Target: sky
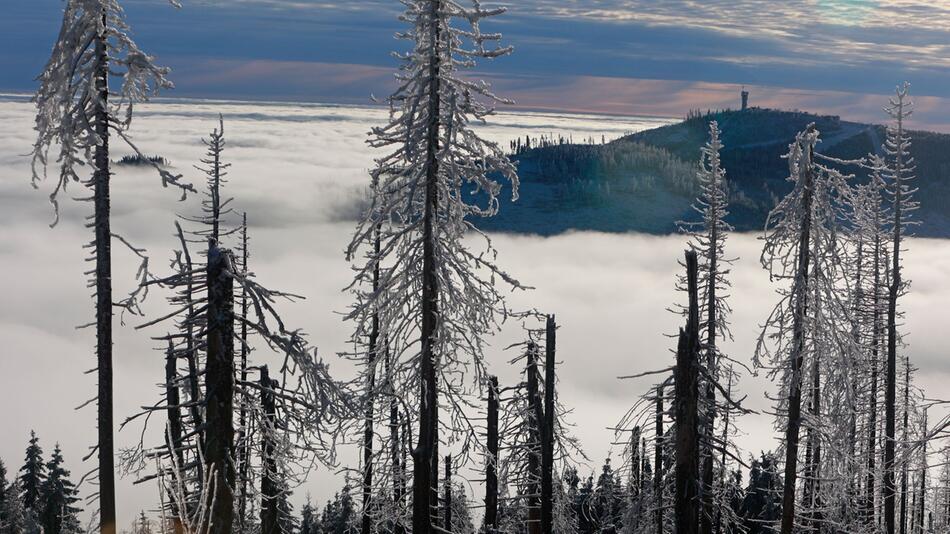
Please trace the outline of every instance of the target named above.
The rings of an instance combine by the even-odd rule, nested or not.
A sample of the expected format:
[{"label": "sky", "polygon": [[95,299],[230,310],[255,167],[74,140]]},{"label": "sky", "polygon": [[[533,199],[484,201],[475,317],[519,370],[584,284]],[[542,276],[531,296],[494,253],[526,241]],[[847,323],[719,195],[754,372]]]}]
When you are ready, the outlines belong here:
[{"label": "sky", "polygon": [[[793,0],[778,2],[759,0],[536,0],[510,3],[510,12],[484,24],[486,29],[503,33],[515,54],[479,65],[476,70],[524,109],[683,117],[689,109],[737,107],[742,85],[752,91],[751,104],[838,114],[857,120],[881,121],[886,96],[901,81],[911,81],[918,103],[917,127],[950,132],[950,3],[921,0]],[[173,69],[176,96],[364,104],[391,91],[396,63],[390,52],[404,48],[395,38],[401,4],[395,0],[184,0],[182,9],[173,9],[166,0],[124,0],[123,4],[140,46]],[[0,24],[0,91],[30,91],[58,30],[62,0],[6,0]]]},{"label": "sky", "polygon": [[[359,202],[375,152],[365,144],[367,130],[385,121],[384,111],[373,107],[180,101],[151,104],[140,108],[132,130],[143,151],[164,155],[188,182],[201,184],[193,165],[202,155],[201,139],[224,117],[230,175],[226,190],[236,210],[249,212],[252,268],[261,284],[307,297],[296,304],[282,303],[279,309],[290,327],[302,327],[337,378],[353,377],[353,366],[335,355],[346,349],[351,327],[340,319],[352,299],[343,290],[353,275],[342,253],[353,231],[353,206]],[[82,374],[94,366],[94,331],[74,328],[91,320],[94,307],[85,278],[88,231],[82,224],[90,206],[63,200],[61,223],[51,230],[52,211],[46,199],[51,183],[44,181],[36,191],[29,184],[29,135],[33,107],[24,98],[0,97],[0,313],[0,426],[0,455],[13,473],[20,467],[30,430],[36,430],[47,453],[59,441],[76,480],[93,466],[79,461],[94,440],[95,410],[74,410],[94,394],[95,377]],[[683,237],[573,232],[557,236],[492,235],[501,267],[534,290],[509,295],[512,309],[538,308],[558,318],[559,393],[590,462],[581,463],[581,474],[596,471],[607,457],[620,464],[622,451],[611,430],[638,398],[653,387],[653,379],[623,380],[616,378],[671,366],[672,335],[682,321],[667,309],[683,300],[673,289],[685,245]],[[945,358],[944,317],[933,313],[950,293],[950,250],[944,241],[911,239],[905,266],[913,289],[902,301],[910,357],[921,370],[918,383],[938,397],[950,379],[950,362]],[[166,274],[175,240],[172,214],[195,214],[201,198],[193,195],[181,203],[177,192],[161,188],[157,177],[147,169],[113,168],[113,230],[147,251],[154,274]],[[740,258],[731,270],[732,340],[723,345],[724,353],[749,366],[760,326],[778,297],[758,259],[762,247],[757,235],[732,235],[727,243],[728,256]],[[115,390],[117,422],[157,400],[164,371],[162,344],[150,338],[166,333],[164,328],[134,329],[147,319],[129,317],[115,328]],[[499,142],[538,132],[607,139],[667,122],[659,119],[509,111],[498,115],[480,131]],[[766,377],[744,374],[736,389],[748,397],[743,404],[757,413],[740,418],[738,442],[747,455],[777,446],[767,393],[776,391]],[[489,341],[486,360],[503,385],[516,383],[520,371],[508,362],[516,355],[504,348],[523,339],[519,323],[507,322]],[[136,473],[124,473],[119,482],[119,522],[128,526],[140,510],[152,510],[159,497],[154,484],[134,484]],[[336,466],[318,466],[294,494],[297,511],[308,493],[321,504],[344,484]],[[137,259],[116,244],[114,278],[117,295],[134,288]],[[138,421],[117,432],[119,450],[134,447],[144,432]],[[154,289],[143,307],[149,319],[166,312],[165,292]],[[153,422],[144,433],[146,445],[157,443],[162,421]],[[261,349],[252,354],[254,362],[276,364],[280,357]],[[356,465],[354,447],[340,449],[341,465]],[[128,152],[116,143],[114,160]],[[471,469],[462,469],[461,476],[479,478]],[[84,191],[74,187],[68,197],[84,196]]]}]

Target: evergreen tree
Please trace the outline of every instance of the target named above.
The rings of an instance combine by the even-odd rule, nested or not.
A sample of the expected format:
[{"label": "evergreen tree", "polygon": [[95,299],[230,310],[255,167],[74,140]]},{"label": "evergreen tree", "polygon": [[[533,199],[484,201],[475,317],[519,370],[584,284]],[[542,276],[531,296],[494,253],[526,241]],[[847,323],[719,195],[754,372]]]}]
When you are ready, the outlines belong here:
[{"label": "evergreen tree", "polygon": [[8,488],[8,482],[6,478],[6,468],[1,458],[0,461],[0,530],[5,523],[5,513]]},{"label": "evergreen tree", "polygon": [[0,511],[5,519],[0,524],[0,534],[25,534],[36,529],[32,528],[33,522],[24,506],[22,501],[18,496],[23,492],[19,480],[14,480],[7,490],[8,498],[4,500],[3,507]]},{"label": "evergreen tree", "polygon": [[762,452],[759,459],[753,461],[750,472],[749,484],[746,489],[741,505],[740,514],[745,520],[745,526],[748,534],[764,534],[773,532],[778,521],[781,517],[781,498],[783,490],[782,479],[778,473],[777,458],[774,453],[766,453]]},{"label": "evergreen tree", "polygon": [[301,511],[299,534],[322,534],[323,530],[319,515],[317,510],[312,504],[308,494],[307,500]]},{"label": "evergreen tree", "polygon": [[39,444],[39,439],[33,431],[31,431],[31,437],[26,452],[24,465],[21,467],[19,479],[21,496],[24,508],[28,510],[35,510],[41,494],[41,488],[46,478],[46,468],[42,457],[43,453],[42,449]]},{"label": "evergreen tree", "polygon": [[341,491],[335,494],[333,500],[327,502],[322,515],[322,534],[353,534],[358,531],[355,521],[356,515],[356,510],[354,502],[351,495],[351,488],[347,483]]},{"label": "evergreen tree", "polygon": [[74,505],[79,500],[76,487],[69,479],[70,473],[64,466],[64,460],[58,443],[54,449],[51,459],[46,465],[47,476],[41,487],[39,518],[44,534],[60,534],[77,531],[79,526],[78,514],[81,510]]}]

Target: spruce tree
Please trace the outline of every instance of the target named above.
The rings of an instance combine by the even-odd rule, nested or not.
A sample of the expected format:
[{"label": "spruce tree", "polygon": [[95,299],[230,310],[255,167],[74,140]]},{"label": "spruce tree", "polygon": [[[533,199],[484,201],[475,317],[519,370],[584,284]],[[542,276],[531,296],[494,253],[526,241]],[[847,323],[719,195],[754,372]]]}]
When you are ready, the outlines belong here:
[{"label": "spruce tree", "polygon": [[59,534],[77,531],[79,526],[78,514],[81,510],[74,505],[79,501],[77,488],[70,480],[70,473],[64,466],[64,461],[59,444],[57,444],[48,463],[46,464],[47,476],[41,487],[41,492],[39,498],[39,522],[43,529],[44,534]]},{"label": "spruce tree", "polygon": [[0,461],[0,530],[5,523],[5,513],[8,488],[9,484],[6,478],[6,468],[1,458]]},{"label": "spruce tree", "polygon": [[35,530],[30,527],[33,523],[30,518],[28,513],[23,504],[22,500],[16,496],[22,493],[22,489],[19,480],[14,480],[8,489],[7,493],[8,497],[3,503],[3,507],[0,511],[5,519],[0,524],[0,534],[24,534],[29,530]]},{"label": "spruce tree", "polygon": [[31,431],[31,437],[26,451],[24,464],[21,468],[19,477],[20,489],[20,493],[24,508],[28,510],[36,510],[41,493],[41,488],[46,478],[46,467],[42,458],[43,452],[35,432]]}]

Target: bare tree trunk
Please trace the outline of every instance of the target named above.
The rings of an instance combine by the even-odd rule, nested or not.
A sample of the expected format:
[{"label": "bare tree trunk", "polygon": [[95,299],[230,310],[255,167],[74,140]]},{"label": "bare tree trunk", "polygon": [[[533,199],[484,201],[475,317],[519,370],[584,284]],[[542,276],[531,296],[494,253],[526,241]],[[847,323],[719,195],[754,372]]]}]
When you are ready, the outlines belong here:
[{"label": "bare tree trunk", "polygon": [[528,488],[527,530],[528,534],[540,534],[541,530],[540,490],[541,466],[542,431],[540,427],[543,420],[543,415],[539,390],[537,365],[538,355],[538,348],[533,342],[528,345],[527,362],[527,387],[529,422],[531,438],[531,449],[528,455],[528,469],[529,483]]},{"label": "bare tree trunk", "polygon": [[928,467],[927,462],[927,411],[925,407],[924,409],[921,436],[921,463],[920,486],[920,497],[919,504],[918,525],[919,527],[918,532],[923,532],[924,526],[924,522],[926,495],[926,479]]},{"label": "bare tree trunk", "polygon": [[[375,402],[376,374],[375,369],[378,347],[379,329],[380,325],[378,310],[374,310],[369,341],[367,360],[367,398],[364,417],[363,454],[362,509],[361,534],[371,534],[372,528],[371,508],[373,475],[374,410]],[[374,248],[376,260],[373,269],[373,276],[372,285],[374,295],[379,289],[380,272],[378,261],[380,250],[380,228],[378,224],[375,231]]]},{"label": "bare tree trunk", "polygon": [[[732,384],[732,370],[730,367],[728,375],[729,379],[727,388],[727,401],[724,406],[724,412],[723,423],[724,425],[722,437],[722,448],[721,465],[723,482],[730,476],[727,467],[727,451],[729,440],[730,414],[730,407],[728,400],[731,400]],[[717,513],[715,529],[716,534],[722,533],[722,525],[723,509],[726,505],[726,502],[721,502],[717,508]]]},{"label": "bare tree trunk", "polygon": [[[99,141],[96,146],[94,155],[96,168],[93,177],[95,272],[98,399],[97,407],[98,439],[98,490],[100,534],[116,534],[116,503],[114,457],[113,384],[113,353],[112,330],[113,308],[111,269],[110,183],[111,177],[109,155],[109,113],[108,109],[109,87],[109,60],[107,52],[107,36],[101,33],[95,38],[95,54],[97,59],[95,85],[98,96],[95,106],[95,131]],[[102,17],[102,33],[107,24],[107,13],[103,7]]]},{"label": "bare tree trunk", "polygon": [[544,422],[541,428],[542,432],[541,471],[541,534],[553,534],[553,493],[554,431],[556,410],[555,401],[556,375],[555,371],[556,339],[556,325],[554,315],[548,315],[546,321],[546,342],[544,394]]},{"label": "bare tree trunk", "polygon": [[262,460],[263,472],[261,478],[261,534],[280,534],[279,518],[280,490],[278,482],[278,469],[276,455],[275,435],[277,424],[275,399],[271,389],[275,385],[269,376],[268,368],[265,364],[260,370],[261,404],[264,419],[261,431],[262,437]]},{"label": "bare tree trunk", "polygon": [[[808,166],[805,176],[802,208],[804,215],[798,248],[797,271],[794,289],[793,345],[791,354],[792,376],[789,386],[788,417],[785,440],[786,444],[786,454],[782,514],[781,534],[792,534],[794,527],[799,442],[800,438],[802,393],[801,388],[805,343],[804,320],[808,310],[807,294],[808,296],[814,174],[813,165],[813,147],[809,147]],[[814,130],[814,126],[809,126],[809,132]]]},{"label": "bare tree trunk", "polygon": [[233,280],[229,274],[233,269],[229,252],[219,248],[212,242],[208,254],[207,279],[208,284],[206,390],[207,414],[207,431],[205,435],[205,459],[212,478],[211,495],[207,495],[208,515],[208,534],[231,534],[233,528],[235,472],[232,461],[234,450],[233,404],[235,367],[234,363],[233,306]]},{"label": "bare tree trunk", "polygon": [[906,534],[907,528],[907,502],[908,480],[908,464],[906,456],[908,449],[908,422],[909,400],[910,366],[909,356],[906,360],[904,397],[903,416],[902,449],[904,452],[904,458],[902,462],[901,485],[900,491],[901,495],[899,516],[900,534]]},{"label": "bare tree trunk", "polygon": [[[246,533],[247,503],[247,489],[250,470],[250,456],[251,450],[247,427],[248,422],[246,402],[241,402],[239,413],[239,432],[238,443],[240,447],[239,468],[239,474],[241,490],[239,495],[238,518],[242,531]],[[242,289],[240,309],[241,316],[240,327],[240,378],[242,385],[248,381],[248,358],[249,354],[247,320],[249,304],[246,291]],[[241,265],[242,271],[245,275],[249,272],[248,263],[249,258],[247,224],[247,214],[245,211],[242,218],[241,235],[241,246],[242,256]]]},{"label": "bare tree trunk", "polygon": [[432,0],[428,17],[431,25],[429,39],[430,54],[428,100],[428,115],[426,157],[425,207],[423,225],[422,320],[421,331],[421,370],[420,414],[418,443],[413,453],[413,534],[431,534],[433,524],[432,517],[437,514],[437,500],[433,500],[433,493],[437,491],[437,471],[432,467],[438,461],[436,450],[438,439],[437,384],[434,348],[438,315],[438,298],[439,292],[435,251],[435,225],[439,209],[438,186],[439,174],[440,100],[441,96],[440,71],[441,29],[439,23],[442,0]]},{"label": "bare tree trunk", "polygon": [[498,414],[499,410],[498,391],[498,378],[492,375],[489,379],[489,388],[487,422],[487,450],[485,516],[484,522],[486,534],[495,534],[498,524],[498,481],[497,468],[499,455]]},{"label": "bare tree trunk", "polygon": [[393,397],[390,402],[390,428],[393,484],[393,497],[394,507],[396,511],[397,517],[393,530],[394,534],[405,534],[405,529],[401,516],[403,502],[405,475],[403,463],[401,461],[402,450],[400,438],[400,424],[397,398]]},{"label": "bare tree trunk", "polygon": [[695,251],[687,251],[686,256],[689,302],[689,318],[685,329],[680,329],[676,366],[674,371],[675,387],[676,445],[675,499],[674,503],[676,534],[694,534],[698,532],[700,509],[699,435],[698,397],[699,393],[699,352],[700,348],[697,277],[698,265]]},{"label": "bare tree trunk", "polygon": [[871,353],[871,384],[869,404],[868,466],[867,471],[865,517],[868,527],[877,524],[875,501],[876,489],[875,479],[877,446],[877,414],[878,380],[880,352],[881,315],[880,311],[881,283],[880,269],[881,249],[880,237],[875,238],[874,283]]},{"label": "bare tree trunk", "polygon": [[717,293],[719,233],[718,220],[718,205],[712,206],[714,213],[708,249],[709,268],[706,296],[707,315],[706,320],[706,361],[707,381],[705,391],[707,409],[705,413],[704,436],[706,444],[704,448],[702,497],[703,507],[700,530],[702,534],[712,534],[713,526],[714,458],[713,435],[715,427],[716,407],[715,389],[712,382],[718,374],[717,337],[717,311],[716,307]]},{"label": "bare tree trunk", "polygon": [[452,458],[450,454],[445,457],[445,475],[444,498],[444,507],[443,528],[446,533],[453,533],[452,524]]},{"label": "bare tree trunk", "polygon": [[656,534],[664,534],[664,517],[663,474],[664,470],[663,459],[664,435],[664,386],[661,384],[657,386],[655,420],[655,431],[656,437],[654,453],[654,479],[653,483],[654,487],[655,502],[655,518]]},{"label": "bare tree trunk", "polygon": [[[177,369],[177,359],[175,355],[173,343],[170,341],[166,352],[165,383],[168,424],[166,436],[166,445],[169,451],[169,457],[175,464],[175,468],[171,472],[173,488],[186,488],[180,477],[183,471],[184,462],[183,449],[183,431]],[[173,497],[170,501],[170,506],[172,529],[173,534],[184,534],[182,515],[183,507],[187,499],[183,502],[179,502]],[[173,495],[177,495],[176,491]]]}]

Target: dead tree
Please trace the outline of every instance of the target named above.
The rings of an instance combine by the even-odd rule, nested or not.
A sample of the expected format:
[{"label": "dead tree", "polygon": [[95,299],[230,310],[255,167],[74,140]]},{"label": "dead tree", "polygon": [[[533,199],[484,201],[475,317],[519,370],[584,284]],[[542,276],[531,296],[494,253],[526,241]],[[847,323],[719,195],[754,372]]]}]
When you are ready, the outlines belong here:
[{"label": "dead tree", "polygon": [[[174,458],[174,463],[178,468],[172,470],[172,488],[181,488],[181,491],[186,491],[186,484],[181,478],[182,470],[180,466],[184,466],[184,447],[181,405],[178,382],[177,361],[173,343],[169,341],[166,353],[165,378],[167,413],[168,423],[166,431],[166,446],[169,452]],[[187,510],[181,510],[181,504],[172,498],[170,509],[173,534],[184,534],[183,518],[182,513],[187,514]]]},{"label": "dead tree", "polygon": [[541,425],[544,418],[541,398],[539,392],[539,385],[537,365],[538,349],[534,343],[530,343],[528,347],[526,373],[529,422],[529,430],[531,437],[531,448],[528,453],[528,473],[529,479],[527,501],[527,534],[541,534],[541,507],[540,496],[541,464],[542,430]]},{"label": "dead tree", "polygon": [[453,519],[452,508],[452,456],[448,454],[445,458],[444,502],[444,508],[443,527],[445,533],[453,533],[452,524]]},{"label": "dead tree", "polygon": [[[376,399],[376,364],[379,339],[380,319],[378,311],[373,314],[368,344],[366,367],[366,394],[364,414],[363,453],[362,506],[361,534],[371,534],[372,528],[371,508],[373,491],[373,463],[374,454],[373,450],[374,428],[374,410]],[[380,272],[380,267],[378,262],[373,266],[372,281],[372,288],[374,293],[379,290]],[[377,257],[380,252],[380,243],[379,228],[377,227],[374,245],[374,253]]]},{"label": "dead tree", "polygon": [[664,392],[664,384],[657,385],[656,391],[654,463],[654,474],[653,487],[655,498],[656,534],[664,534],[664,529],[665,507],[663,495],[664,485],[663,479],[664,471]]},{"label": "dead tree", "polygon": [[699,526],[700,483],[699,462],[699,417],[698,413],[699,355],[701,344],[699,337],[699,320],[697,278],[698,267],[696,251],[687,251],[686,257],[689,303],[689,316],[686,327],[680,330],[676,366],[674,370],[675,393],[674,404],[676,427],[675,488],[675,500],[674,505],[676,534],[696,534]]},{"label": "dead tree", "polygon": [[263,471],[261,477],[261,503],[260,522],[261,534],[280,534],[280,510],[281,488],[279,470],[277,459],[276,434],[277,423],[276,404],[273,390],[278,383],[270,379],[268,367],[264,364],[260,369],[260,400],[262,416],[261,447],[262,465]]},{"label": "dead tree", "polygon": [[498,419],[499,415],[498,380],[496,376],[490,376],[489,381],[487,423],[487,433],[486,478],[485,515],[484,522],[486,534],[494,534],[498,526],[498,472],[499,444]]},{"label": "dead tree", "polygon": [[548,315],[546,319],[545,366],[543,424],[541,429],[541,534],[553,534],[554,493],[553,488],[555,425],[556,408],[555,403],[556,375],[555,369],[556,339],[556,323],[553,315]]},{"label": "dead tree", "polygon": [[208,289],[206,387],[207,416],[204,449],[207,469],[212,481],[212,490],[208,496],[208,534],[231,534],[234,522],[234,500],[235,472],[232,460],[234,453],[234,378],[235,374],[234,341],[233,262],[229,251],[218,248],[217,244],[211,242],[208,252],[207,277]]}]

